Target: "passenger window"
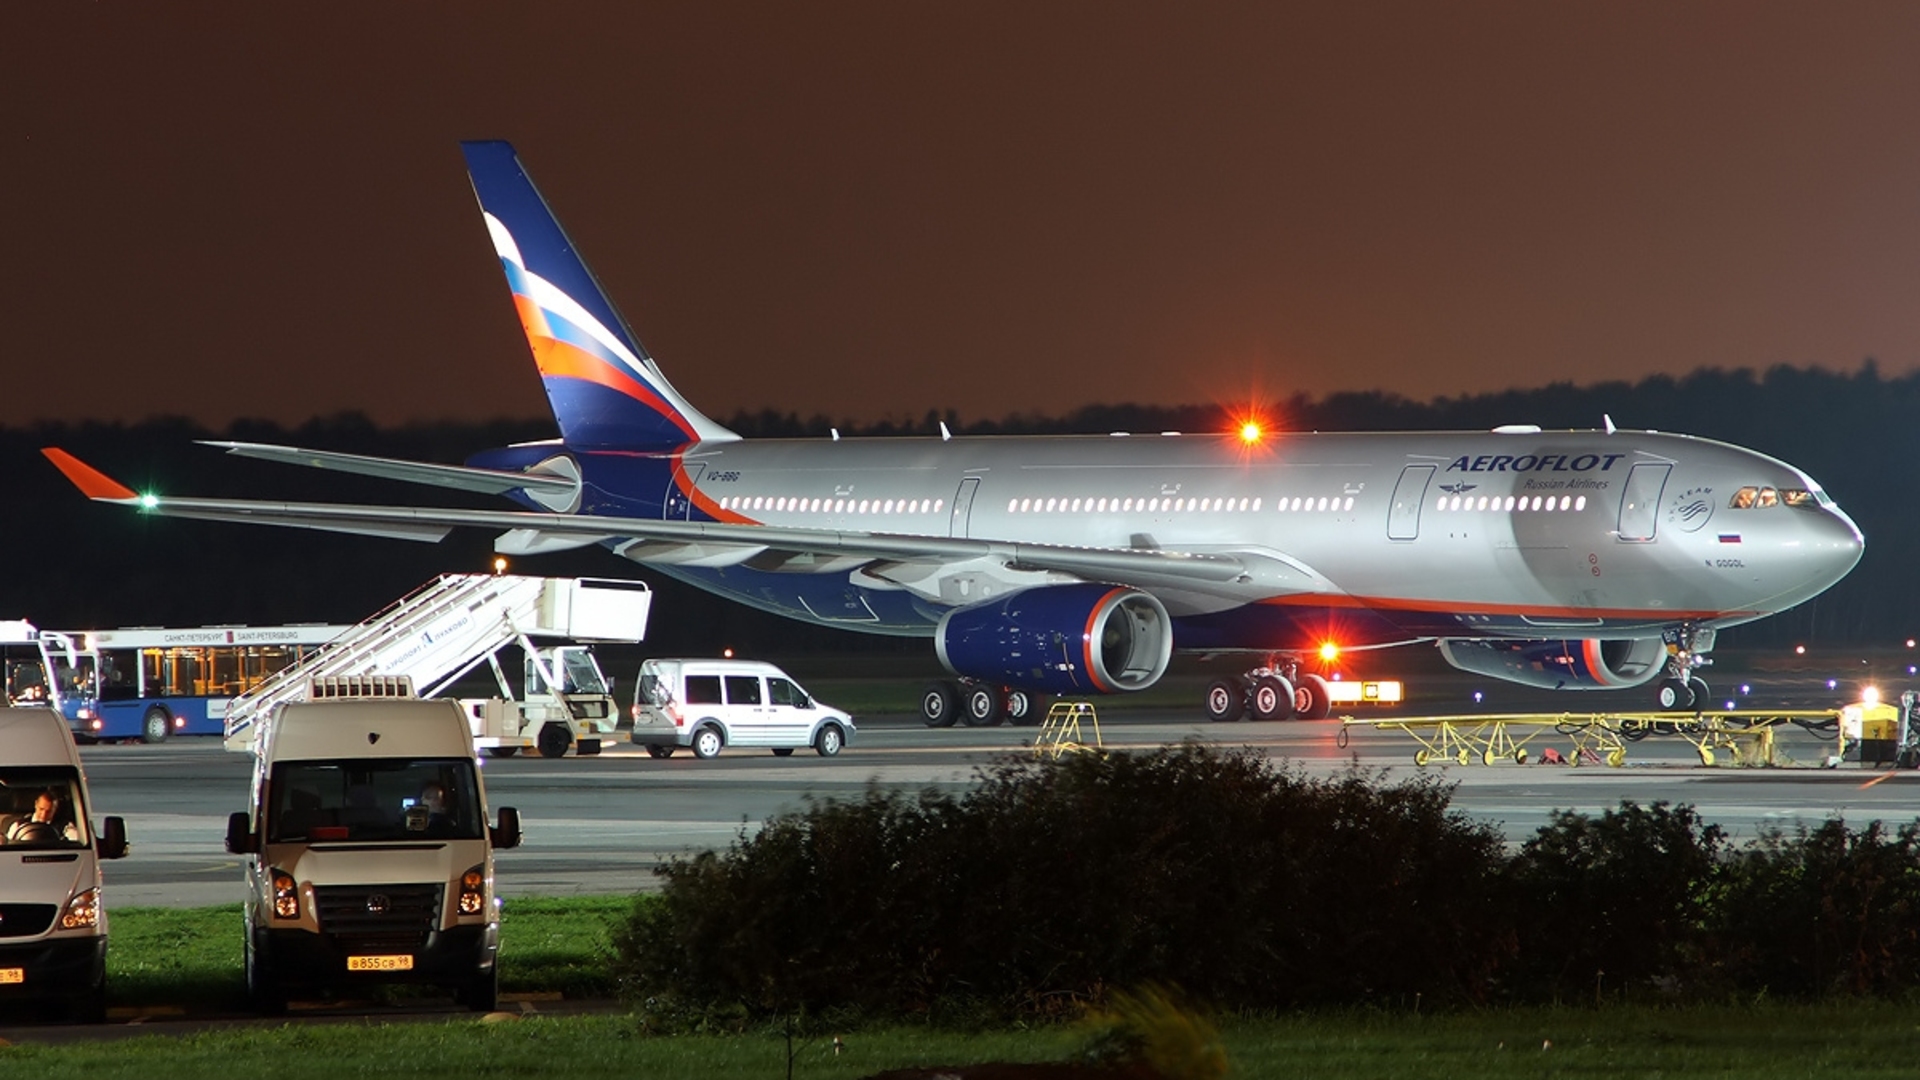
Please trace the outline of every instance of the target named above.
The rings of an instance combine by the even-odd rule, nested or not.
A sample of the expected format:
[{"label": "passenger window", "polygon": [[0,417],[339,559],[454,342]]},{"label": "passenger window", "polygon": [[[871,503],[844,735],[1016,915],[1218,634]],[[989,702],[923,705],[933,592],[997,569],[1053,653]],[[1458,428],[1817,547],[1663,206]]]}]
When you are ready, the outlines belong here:
[{"label": "passenger window", "polygon": [[1739,489],[1732,498],[1730,504],[1730,509],[1751,509],[1754,505],[1758,488],[1751,486],[1747,486]]},{"label": "passenger window", "polygon": [[687,705],[716,705],[722,703],[719,676],[690,676],[685,679]]},{"label": "passenger window", "polygon": [[762,703],[761,684],[758,676],[725,676],[727,703],[733,705],[758,705]]},{"label": "passenger window", "polygon": [[1777,494],[1774,488],[1764,487],[1759,490],[1756,502],[1756,508],[1769,508],[1777,505]]},{"label": "passenger window", "polygon": [[810,701],[802,690],[788,680],[781,678],[768,678],[769,701],[775,705],[783,705],[798,708],[810,708]]}]

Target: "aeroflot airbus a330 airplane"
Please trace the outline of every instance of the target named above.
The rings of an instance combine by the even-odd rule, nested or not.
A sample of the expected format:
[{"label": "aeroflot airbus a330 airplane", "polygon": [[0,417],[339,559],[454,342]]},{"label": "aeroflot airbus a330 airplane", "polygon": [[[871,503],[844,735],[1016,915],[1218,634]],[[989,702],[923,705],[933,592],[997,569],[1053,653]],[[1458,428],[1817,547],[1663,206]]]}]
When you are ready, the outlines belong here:
[{"label": "aeroflot airbus a330 airplane", "polygon": [[1249,672],[1211,685],[1205,707],[1217,719],[1327,715],[1327,683],[1307,668],[1321,651],[1435,641],[1455,667],[1530,685],[1574,689],[1658,685],[1661,706],[1687,709],[1709,692],[1698,674],[1719,630],[1804,603],[1841,579],[1862,556],[1862,534],[1810,477],[1782,461],[1732,445],[1680,435],[1612,430],[1545,432],[1531,426],[1462,433],[1191,435],[858,439],[745,440],[700,413],[676,391],[612,306],[506,142],[464,144],[473,185],[561,432],[560,439],[488,451],[457,467],[258,444],[220,443],[234,454],[509,497],[525,511],[264,502],[142,496],[52,447],[45,452],[87,495],[156,513],[437,541],[457,526],[497,529],[500,553],[529,554],[596,545],[715,593],[799,620],[876,633],[927,636],[956,681],[930,686],[922,704],[929,724],[1030,719],[1040,693],[1098,694],[1142,690],[1163,676],[1173,649],[1250,653]]}]

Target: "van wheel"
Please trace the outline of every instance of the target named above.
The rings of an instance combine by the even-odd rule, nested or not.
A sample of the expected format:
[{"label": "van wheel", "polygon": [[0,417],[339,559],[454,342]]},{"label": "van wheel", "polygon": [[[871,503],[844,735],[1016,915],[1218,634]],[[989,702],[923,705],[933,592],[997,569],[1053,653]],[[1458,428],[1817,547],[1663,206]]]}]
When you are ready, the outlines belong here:
[{"label": "van wheel", "polygon": [[693,737],[692,750],[696,757],[705,760],[715,758],[725,743],[719,729],[710,725],[698,730]]},{"label": "van wheel", "polygon": [[486,974],[477,977],[463,986],[455,989],[454,998],[457,1003],[474,1012],[494,1012],[498,1007],[498,971],[497,966]]},{"label": "van wheel", "polygon": [[558,758],[563,756],[572,742],[572,734],[561,724],[548,724],[542,727],[536,738],[536,747],[541,756],[548,758]]},{"label": "van wheel", "polygon": [[514,756],[520,747],[511,746],[486,747],[483,752],[489,757],[498,758],[505,758]]},{"label": "van wheel", "polygon": [[147,711],[143,719],[141,741],[150,744],[157,744],[165,741],[171,733],[171,716],[165,708],[155,705]]},{"label": "van wheel", "polygon": [[817,736],[815,745],[818,754],[823,757],[837,756],[844,744],[844,734],[837,724],[828,724],[822,728]]},{"label": "van wheel", "polygon": [[93,986],[68,999],[65,1004],[65,1018],[71,1022],[81,1024],[103,1024],[106,1019],[107,986],[104,965],[96,974],[96,980]]},{"label": "van wheel", "polygon": [[645,749],[649,756],[656,759],[670,758],[676,750],[676,746],[657,744],[646,744]]},{"label": "van wheel", "polygon": [[280,1015],[286,1011],[287,1000],[284,992],[273,978],[264,961],[259,957],[250,932],[245,951],[245,971],[248,994],[255,1011],[262,1015]]},{"label": "van wheel", "polygon": [[775,757],[790,757],[793,753],[793,747],[779,747],[771,749]]}]

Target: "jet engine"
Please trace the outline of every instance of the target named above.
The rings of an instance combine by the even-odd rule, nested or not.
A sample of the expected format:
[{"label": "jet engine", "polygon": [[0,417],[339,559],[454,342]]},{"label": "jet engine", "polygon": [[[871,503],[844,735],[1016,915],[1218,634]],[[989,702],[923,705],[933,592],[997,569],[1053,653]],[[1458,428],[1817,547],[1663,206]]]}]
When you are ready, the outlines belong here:
[{"label": "jet engine", "polygon": [[935,632],[935,649],[943,665],[955,675],[1027,689],[1057,693],[1111,693],[1140,690],[1153,685],[1167,669],[1172,649],[1172,626],[1164,606],[1151,594],[1124,587],[1090,583],[1027,588],[986,602],[951,610],[943,616]]},{"label": "jet engine", "polygon": [[1665,669],[1666,649],[1660,638],[1639,639],[1511,640],[1444,639],[1438,643],[1443,656],[1455,668],[1533,687],[1552,689],[1616,689],[1638,686],[1653,680]]}]

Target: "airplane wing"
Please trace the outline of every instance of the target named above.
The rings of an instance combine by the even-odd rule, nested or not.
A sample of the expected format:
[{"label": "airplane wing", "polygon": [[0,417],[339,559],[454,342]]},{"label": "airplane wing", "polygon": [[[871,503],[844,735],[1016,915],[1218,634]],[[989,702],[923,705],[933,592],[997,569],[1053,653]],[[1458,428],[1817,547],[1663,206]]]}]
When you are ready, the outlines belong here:
[{"label": "airplane wing", "polygon": [[1323,590],[1332,586],[1320,574],[1281,553],[1266,551],[1191,552],[1141,548],[1098,548],[891,533],[537,512],[171,497],[137,493],[55,447],[42,452],[91,500],[127,505],[154,515],[314,529],[434,543],[462,526],[504,531],[499,548],[510,553],[537,553],[625,539],[622,551],[640,562],[730,564],[750,562],[791,569],[852,567],[868,563],[940,563],[986,558],[1019,569],[1053,571],[1093,580],[1200,590],[1254,588],[1264,595]]},{"label": "airplane wing", "polygon": [[225,449],[233,455],[494,495],[503,495],[519,489],[538,495],[568,499],[579,487],[577,478],[559,475],[483,469],[435,464],[269,444],[208,440],[201,440],[201,444]]}]

